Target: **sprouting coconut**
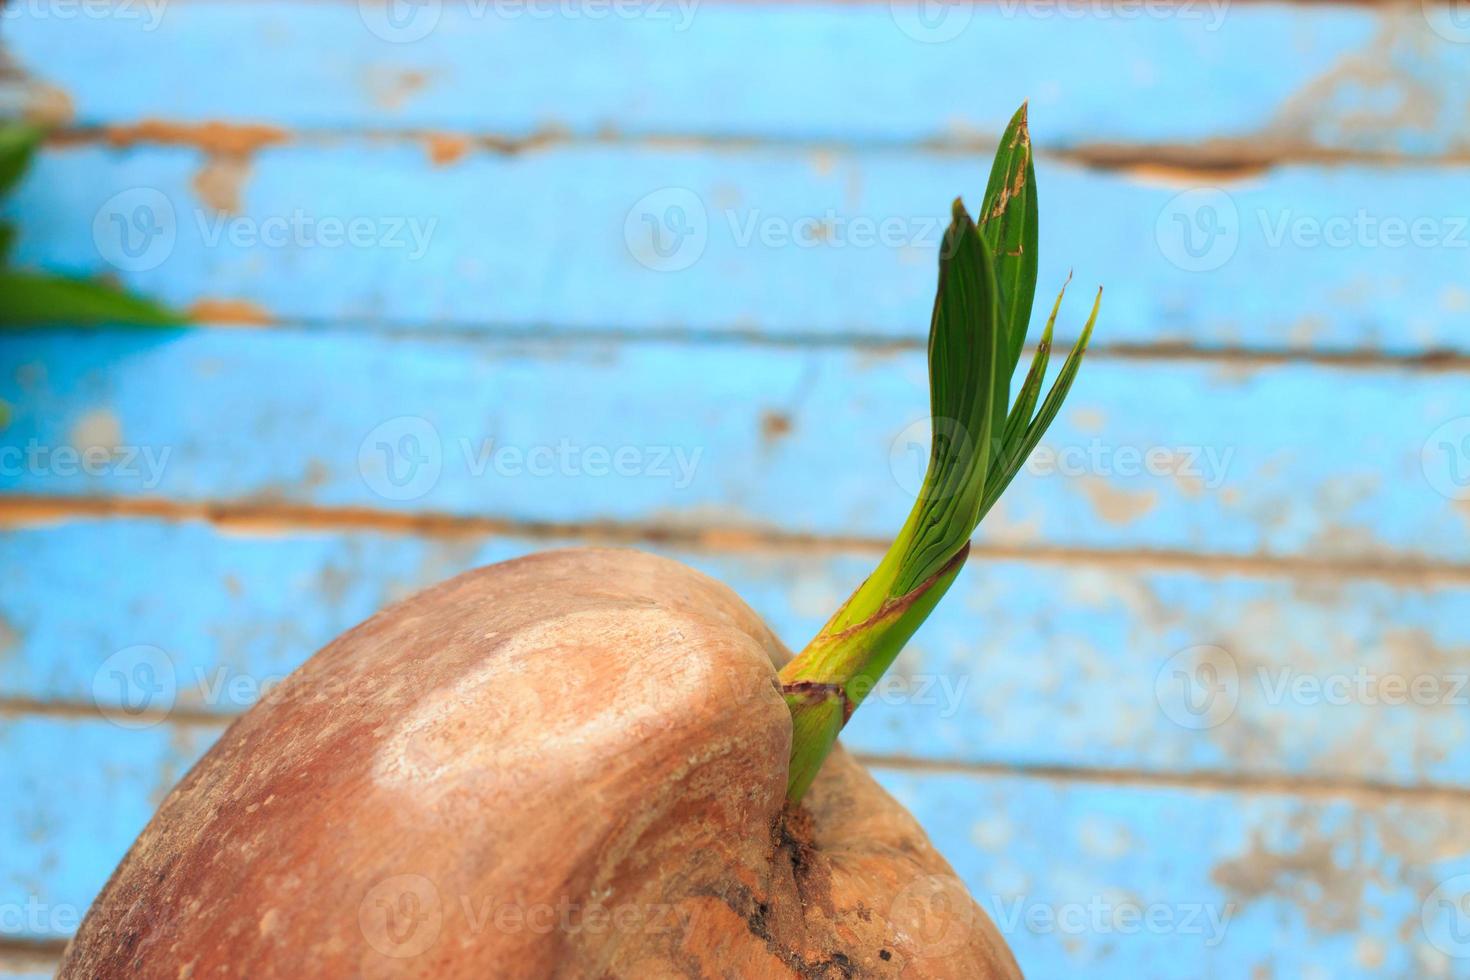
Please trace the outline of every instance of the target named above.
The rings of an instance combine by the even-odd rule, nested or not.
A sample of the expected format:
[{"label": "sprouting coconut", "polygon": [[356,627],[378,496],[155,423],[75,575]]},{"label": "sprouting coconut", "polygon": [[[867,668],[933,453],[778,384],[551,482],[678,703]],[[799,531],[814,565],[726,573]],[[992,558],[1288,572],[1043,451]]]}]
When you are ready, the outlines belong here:
[{"label": "sprouting coconut", "polygon": [[1037,197],[1024,106],[1005,131],[976,224],[957,200],[943,246],[929,345],[933,439],[925,481],[908,519],[879,566],[795,658],[740,599],[722,585],[676,562],[632,551],[576,549],[544,553],[472,571],[387,609],[330,643],[232,725],[165,801],[107,884],[66,952],[62,978],[541,977],[862,977],[1009,978],[1020,974],[1005,942],[910,815],[835,745],[839,731],[956,577],[973,533],[1055,416],[1077,372],[1097,314],[1097,303],[1050,392],[1040,399],[1060,295],[1014,402],[1008,392],[1029,324],[1037,267]]}]

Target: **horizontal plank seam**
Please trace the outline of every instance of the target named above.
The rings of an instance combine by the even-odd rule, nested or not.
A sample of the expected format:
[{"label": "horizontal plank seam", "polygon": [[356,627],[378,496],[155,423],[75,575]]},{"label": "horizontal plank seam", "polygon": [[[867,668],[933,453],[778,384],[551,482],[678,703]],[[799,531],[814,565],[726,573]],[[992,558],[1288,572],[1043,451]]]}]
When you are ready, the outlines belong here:
[{"label": "horizontal plank seam", "polygon": [[54,969],[64,952],[67,939],[31,939],[0,935],[0,976],[4,976],[7,970],[26,969]]},{"label": "horizontal plank seam", "polygon": [[1108,767],[1089,767],[1053,764],[1013,764],[969,763],[861,753],[853,755],[867,767],[892,771],[1004,778],[1013,777],[1073,783],[1141,786],[1258,794],[1275,794],[1321,798],[1347,798],[1377,802],[1407,800],[1453,804],[1470,804],[1470,787],[1428,783],[1416,784],[1304,774],[1262,774],[1242,772],[1164,771]]},{"label": "horizontal plank seam", "polygon": [[[1132,768],[1026,763],[980,763],[863,753],[854,753],[857,759],[870,767],[895,771],[1001,778],[1013,777],[1064,782],[1154,786],[1216,791],[1235,791],[1247,793],[1369,798],[1380,800],[1391,798],[1470,803],[1470,788],[1434,783],[1399,783],[1383,780],[1303,774],[1286,775],[1190,770],[1173,772]],[[95,705],[89,703],[0,697],[0,717],[44,717],[74,720],[106,720]],[[131,717],[133,724],[164,723],[190,727],[223,728],[244,712],[212,712],[176,707],[172,710]]]},{"label": "horizontal plank seam", "polygon": [[[854,139],[773,135],[629,131],[578,133],[561,128],[511,136],[480,132],[423,128],[270,127],[270,135],[256,147],[249,140],[262,126],[254,122],[189,122],[150,119],[137,121],[73,126],[54,131],[47,139],[52,146],[185,147],[205,153],[240,157],[282,146],[319,146],[357,142],[423,145],[450,135],[465,142],[467,150],[510,156],[586,146],[619,146],[660,150],[730,152],[773,149],[841,154],[915,154],[941,156],[989,156],[998,144],[997,137],[858,138]],[[1277,167],[1308,165],[1369,165],[1387,168],[1454,168],[1470,164],[1470,151],[1457,150],[1427,155],[1344,149],[1258,134],[1249,136],[1217,137],[1194,143],[1140,143],[1118,142],[1036,143],[1036,157],[1102,172],[1146,172],[1162,167],[1177,179],[1192,176],[1218,181],[1250,178]],[[223,137],[235,129],[243,133],[244,151]]]},{"label": "horizontal plank seam", "polygon": [[[306,531],[367,531],[432,538],[512,537],[535,541],[574,539],[582,542],[625,545],[654,544],[707,553],[837,554],[857,552],[880,555],[889,545],[884,539],[856,536],[816,535],[770,529],[687,527],[627,522],[555,522],[437,512],[397,512],[358,507],[330,507],[276,502],[236,501],[189,502],[150,497],[53,497],[23,494],[0,494],[0,528],[27,528],[82,519],[115,518],[148,518],[171,522],[202,521],[230,534],[265,535]],[[972,560],[1010,560],[1054,564],[1081,564],[1118,568],[1185,570],[1203,574],[1381,580],[1416,585],[1470,583],[1470,565],[1411,558],[1337,557],[1203,553],[1158,549],[1099,549],[981,542],[972,547]]]},{"label": "horizontal plank seam", "polygon": [[[786,349],[849,349],[867,352],[912,352],[925,350],[925,338],[853,332],[754,331],[747,328],[586,328],[546,325],[520,326],[468,321],[439,321],[419,327],[383,320],[290,318],[266,324],[253,324],[244,329],[289,333],[337,333],[436,343],[475,341],[514,343],[561,343],[630,345],[679,343],[702,346],[718,345]],[[1093,343],[1089,345],[1087,356],[1094,361],[1101,359],[1135,362],[1224,364],[1251,369],[1304,364],[1352,370],[1409,370],[1421,373],[1470,373],[1470,353],[1434,348],[1408,353],[1377,350],[1209,347],[1173,342],[1135,343]],[[195,328],[238,331],[240,324],[201,322]],[[1072,339],[1062,334],[1057,345],[1064,346]],[[1023,353],[1034,354],[1035,345],[1027,345]]]},{"label": "horizontal plank seam", "polygon": [[[1399,0],[1291,0],[1292,5],[1307,7],[1362,7],[1392,10]],[[838,6],[858,6],[890,3],[894,0],[838,0]],[[1282,0],[1234,0],[1244,6],[1276,6],[1281,4]],[[203,6],[220,4],[222,0],[170,0],[174,3]],[[704,0],[715,5],[743,6],[748,4],[748,0]],[[341,6],[348,6],[361,0],[319,0],[324,3],[335,3]],[[977,0],[982,5],[998,5],[998,0]],[[1123,5],[1115,1],[1114,6]]]},{"label": "horizontal plank seam", "polygon": [[[103,713],[95,703],[64,700],[48,700],[35,698],[0,696],[0,718],[53,718],[77,721],[110,721],[109,716]],[[139,729],[166,723],[183,726],[223,728],[231,723],[240,713],[215,711],[176,705],[167,711],[150,709],[127,713],[129,725]]]}]

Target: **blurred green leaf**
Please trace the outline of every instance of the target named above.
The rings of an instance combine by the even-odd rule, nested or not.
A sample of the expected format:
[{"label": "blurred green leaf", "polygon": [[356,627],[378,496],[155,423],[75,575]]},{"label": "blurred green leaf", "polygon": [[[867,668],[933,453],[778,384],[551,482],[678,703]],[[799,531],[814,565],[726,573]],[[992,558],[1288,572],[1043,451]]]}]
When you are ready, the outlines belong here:
[{"label": "blurred green leaf", "polygon": [[8,193],[19,180],[28,167],[36,149],[44,135],[42,130],[30,124],[12,122],[0,125],[0,194]]},{"label": "blurred green leaf", "polygon": [[182,325],[185,321],[177,314],[149,300],[132,295],[105,283],[40,274],[0,270],[0,328],[47,324],[169,326]]}]

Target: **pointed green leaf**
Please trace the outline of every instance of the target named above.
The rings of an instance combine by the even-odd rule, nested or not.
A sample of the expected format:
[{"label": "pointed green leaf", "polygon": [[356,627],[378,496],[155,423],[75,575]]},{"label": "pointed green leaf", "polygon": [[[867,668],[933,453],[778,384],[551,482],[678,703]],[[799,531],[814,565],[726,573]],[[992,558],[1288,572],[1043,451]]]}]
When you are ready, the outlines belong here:
[{"label": "pointed green leaf", "polygon": [[903,596],[928,579],[966,544],[979,518],[993,436],[1003,423],[993,412],[998,363],[997,293],[990,255],[962,203],[956,199],[941,251],[939,279],[929,337],[931,448],[924,480],[908,519],[881,562],[827,626],[836,631],[868,621],[890,599]]},{"label": "pointed green leaf", "polygon": [[1049,314],[1031,366],[1006,421],[1004,435],[998,442],[998,451],[992,461],[987,479],[987,499],[991,498],[991,489],[995,484],[1006,485],[1024,461],[1020,455],[1020,448],[1031,420],[1048,367],[1055,323],[1066,288],[1065,282]]},{"label": "pointed green leaf", "polygon": [[1033,304],[1038,262],[1039,214],[1033,158],[1026,107],[1023,103],[1007,126],[993,164],[978,222],[982,235],[992,251],[1000,295],[1000,309],[1003,332],[1002,393],[1006,394],[1024,344]]},{"label": "pointed green leaf", "polygon": [[904,595],[937,572],[972,536],[983,496],[993,433],[1003,423],[995,411],[1000,339],[998,297],[994,266],[973,222],[957,199],[941,266],[940,285],[931,325],[929,349],[932,433],[929,467],[916,509],[914,536],[903,555],[892,595]]},{"label": "pointed green leaf", "polygon": [[999,498],[1034,449],[1057,414],[1073,383],[1090,339],[1100,307],[1102,292],[1100,288],[1081,335],[1076,342],[1036,417],[1030,424],[1019,448],[1015,466],[1010,471],[997,485],[987,488],[986,499],[982,507],[982,512],[987,512]]}]

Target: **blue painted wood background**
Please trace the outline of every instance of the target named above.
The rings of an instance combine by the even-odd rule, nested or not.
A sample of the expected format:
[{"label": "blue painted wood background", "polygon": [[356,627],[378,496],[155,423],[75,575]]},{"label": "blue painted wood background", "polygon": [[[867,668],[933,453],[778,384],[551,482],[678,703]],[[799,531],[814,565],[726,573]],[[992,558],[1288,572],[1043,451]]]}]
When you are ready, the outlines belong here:
[{"label": "blue painted wood background", "polygon": [[5,107],[59,127],[4,215],[19,223],[18,264],[114,278],[196,314],[195,331],[60,330],[0,336],[0,975],[47,975],[82,912],[160,798],[230,719],[325,641],[395,598],[469,567],[560,544],[606,540],[665,551],[727,580],[793,645],[801,644],[869,568],[914,491],[926,404],[923,353],[940,219],[955,193],[977,200],[1003,120],[1026,97],[1040,154],[1043,298],[1075,272],[1059,333],[1073,335],[1094,283],[1108,288],[1093,354],[1051,436],[983,529],[961,582],[845,737],[924,823],[1035,977],[1470,977],[1470,18],[1456,5],[997,3],[582,3],[129,1],[100,6],[37,1],[5,10],[0,37],[19,70],[0,87]]}]

